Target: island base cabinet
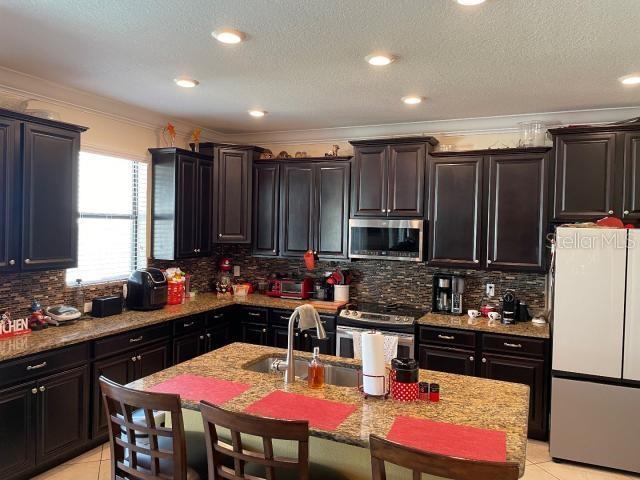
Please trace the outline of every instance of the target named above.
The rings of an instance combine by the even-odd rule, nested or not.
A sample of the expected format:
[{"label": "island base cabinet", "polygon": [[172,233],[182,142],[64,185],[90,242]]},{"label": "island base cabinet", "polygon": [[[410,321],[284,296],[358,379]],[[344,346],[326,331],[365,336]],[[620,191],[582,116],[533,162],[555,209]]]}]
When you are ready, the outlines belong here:
[{"label": "island base cabinet", "polygon": [[547,386],[548,382],[545,373],[545,363],[543,359],[527,358],[486,353],[482,355],[481,370],[481,376],[490,379],[524,384],[530,387],[529,426],[529,437],[534,438],[545,439],[548,421],[547,416],[548,409],[546,403],[548,397]]},{"label": "island base cabinet", "polygon": [[474,375],[475,371],[475,359],[473,351],[452,348],[427,345],[419,345],[419,368],[463,375]]},{"label": "island base cabinet", "polygon": [[35,419],[34,411],[37,398],[37,387],[35,381],[0,391],[0,478],[6,479],[35,467],[35,444],[33,436],[35,431],[34,425]]}]

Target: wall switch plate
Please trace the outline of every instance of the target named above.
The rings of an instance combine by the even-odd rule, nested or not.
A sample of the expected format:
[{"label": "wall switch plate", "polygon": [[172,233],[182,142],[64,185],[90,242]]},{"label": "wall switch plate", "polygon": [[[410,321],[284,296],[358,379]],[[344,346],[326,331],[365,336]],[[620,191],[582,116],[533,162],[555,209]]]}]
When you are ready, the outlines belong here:
[{"label": "wall switch plate", "polygon": [[233,273],[234,277],[239,277],[240,275],[240,266],[237,265],[233,267]]},{"label": "wall switch plate", "polygon": [[91,312],[92,310],[92,302],[85,302],[84,305],[82,314],[83,313]]},{"label": "wall switch plate", "polygon": [[491,297],[495,296],[495,284],[486,284],[486,292],[487,296]]}]

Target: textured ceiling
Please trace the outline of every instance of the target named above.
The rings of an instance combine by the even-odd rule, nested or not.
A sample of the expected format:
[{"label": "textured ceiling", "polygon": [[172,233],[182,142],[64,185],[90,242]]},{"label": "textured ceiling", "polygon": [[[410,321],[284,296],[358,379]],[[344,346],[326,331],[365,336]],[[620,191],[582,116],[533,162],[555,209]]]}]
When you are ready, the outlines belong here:
[{"label": "textured ceiling", "polygon": [[[393,123],[592,108],[640,105],[640,87],[626,89],[616,81],[617,77],[640,69],[640,0],[490,0],[478,7],[462,7],[451,0],[187,0],[0,0],[0,65],[197,123],[224,132],[274,131]],[[247,41],[237,46],[222,46],[210,37],[210,31],[225,25],[247,32]],[[379,48],[399,55],[399,61],[386,68],[374,68],[365,63],[362,57]],[[176,88],[172,79],[184,73],[201,81],[199,88],[188,90]],[[410,93],[428,97],[426,104],[407,108],[399,98]],[[271,113],[259,121],[246,115],[249,108],[263,108]]]}]

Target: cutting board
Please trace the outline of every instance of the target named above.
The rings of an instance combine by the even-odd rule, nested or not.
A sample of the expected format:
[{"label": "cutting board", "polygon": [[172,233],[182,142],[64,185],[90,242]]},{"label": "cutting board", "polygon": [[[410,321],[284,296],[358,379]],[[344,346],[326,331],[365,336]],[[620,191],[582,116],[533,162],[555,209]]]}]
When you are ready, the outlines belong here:
[{"label": "cutting board", "polygon": [[347,302],[346,301],[336,302],[322,301],[318,300],[315,300],[308,303],[314,307],[318,307],[328,309],[333,309],[337,310],[347,304]]}]

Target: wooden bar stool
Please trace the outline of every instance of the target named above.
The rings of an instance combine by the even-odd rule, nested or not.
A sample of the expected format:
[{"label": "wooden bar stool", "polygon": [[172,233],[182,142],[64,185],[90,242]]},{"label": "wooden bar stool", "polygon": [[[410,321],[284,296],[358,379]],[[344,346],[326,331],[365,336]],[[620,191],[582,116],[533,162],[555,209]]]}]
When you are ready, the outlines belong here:
[{"label": "wooden bar stool", "polygon": [[[189,450],[189,459],[187,455],[187,444],[179,395],[171,394],[143,392],[124,387],[104,377],[100,377],[99,381],[104,406],[106,410],[109,429],[111,453],[111,479],[116,480],[124,478],[138,480],[200,480],[200,474],[188,465],[198,466],[200,471],[204,474],[204,437],[193,438]],[[164,418],[160,412],[164,412],[171,420],[171,428],[157,424],[157,418]]]},{"label": "wooden bar stool", "polygon": [[397,444],[374,435],[370,435],[370,447],[372,467],[372,480],[386,480],[385,461],[413,471],[413,480],[420,480],[422,474],[428,474],[453,480],[517,480],[519,472],[518,464],[512,462],[506,463],[471,460],[430,453]]}]

